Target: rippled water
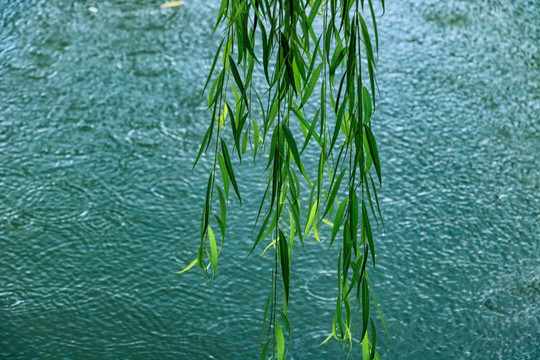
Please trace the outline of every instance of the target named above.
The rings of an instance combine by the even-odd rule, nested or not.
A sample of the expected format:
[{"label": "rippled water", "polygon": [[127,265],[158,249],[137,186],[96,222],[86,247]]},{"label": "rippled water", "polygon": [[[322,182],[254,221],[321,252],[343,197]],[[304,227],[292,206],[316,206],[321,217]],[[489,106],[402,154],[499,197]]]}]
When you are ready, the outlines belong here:
[{"label": "rippled water", "polygon": [[[160,10],[159,3],[143,1],[87,2],[0,0],[0,329],[0,357],[8,359],[255,359],[259,327],[270,279],[269,258],[242,261],[249,250],[252,230],[244,219],[255,216],[256,201],[249,201],[241,208],[233,204],[229,239],[220,258],[220,271],[214,285],[196,270],[181,276],[172,275],[194,257],[204,181],[200,175],[209,165],[204,159],[195,174],[189,172],[206,124],[201,87],[218,40],[210,35],[217,2],[191,0],[182,7]],[[405,0],[389,2],[387,14],[380,20],[381,36],[379,83],[384,104],[377,117],[376,127],[384,169],[384,186],[380,194],[388,231],[379,237],[375,289],[390,332],[390,340],[380,333],[380,351],[385,359],[540,359],[540,119],[540,18],[538,1]],[[334,276],[333,254],[312,243],[296,249],[290,319],[294,328],[290,359],[344,359],[338,344],[317,346],[327,334],[333,316]],[[240,172],[245,199],[261,191],[262,182],[247,165]]]}]

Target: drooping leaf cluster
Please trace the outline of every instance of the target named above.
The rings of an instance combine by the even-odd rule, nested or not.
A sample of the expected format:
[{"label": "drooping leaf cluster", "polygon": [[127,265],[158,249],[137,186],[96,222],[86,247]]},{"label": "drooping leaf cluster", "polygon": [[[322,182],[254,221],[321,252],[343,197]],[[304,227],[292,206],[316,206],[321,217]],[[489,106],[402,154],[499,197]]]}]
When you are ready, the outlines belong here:
[{"label": "drooping leaf cluster", "polygon": [[[284,331],[290,335],[291,330],[287,316],[294,240],[298,239],[302,243],[312,235],[318,242],[327,242],[331,247],[338,239],[340,250],[336,263],[338,276],[336,311],[328,340],[334,337],[351,350],[355,338],[362,339],[362,352],[365,359],[379,358],[376,351],[376,330],[370,311],[370,299],[374,299],[368,276],[368,269],[375,266],[375,251],[372,224],[382,222],[376,187],[381,184],[381,169],[377,145],[372,129],[372,116],[375,110],[377,88],[375,74],[379,43],[376,20],[377,12],[384,13],[384,0],[327,0],[222,0],[215,28],[222,32],[223,37],[214,58],[206,84],[211,120],[203,139],[197,159],[212,149],[213,165],[209,175],[201,220],[200,243],[196,259],[188,267],[198,266],[205,270],[210,268],[215,277],[220,249],[226,236],[228,203],[231,185],[238,200],[242,203],[240,190],[231,158],[237,156],[241,161],[250,145],[255,161],[260,150],[269,155],[266,165],[267,186],[261,201],[256,221],[258,229],[251,252],[262,242],[274,251],[272,285],[265,310],[261,335],[262,345],[261,359],[272,358],[285,359],[286,351]],[[306,152],[319,154],[316,171],[307,171],[302,160]],[[355,329],[356,319],[361,314],[361,330]],[[323,223],[329,226],[326,236],[320,229]],[[222,240],[219,245],[214,230],[218,228]],[[308,188],[309,196],[301,197],[301,190]]]}]

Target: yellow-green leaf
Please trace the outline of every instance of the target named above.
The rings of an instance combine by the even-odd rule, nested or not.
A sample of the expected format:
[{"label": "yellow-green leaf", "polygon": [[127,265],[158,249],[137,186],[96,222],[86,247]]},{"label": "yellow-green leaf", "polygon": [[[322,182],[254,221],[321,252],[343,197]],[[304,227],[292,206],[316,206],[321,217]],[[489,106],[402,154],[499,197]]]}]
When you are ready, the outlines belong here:
[{"label": "yellow-green leaf", "polygon": [[178,272],[174,272],[177,274],[180,274],[185,272],[187,271],[197,264],[197,259],[196,259],[191,263],[187,266],[187,267],[182,270]]},{"label": "yellow-green leaf", "polygon": [[215,273],[217,266],[218,254],[216,241],[214,233],[210,226],[208,226],[208,238],[210,246],[211,252],[211,261],[213,270],[213,274],[215,277]]},{"label": "yellow-green leaf", "polygon": [[281,326],[277,320],[275,324],[276,326],[276,340],[277,344],[278,360],[283,360],[284,356],[284,339],[282,330]]}]

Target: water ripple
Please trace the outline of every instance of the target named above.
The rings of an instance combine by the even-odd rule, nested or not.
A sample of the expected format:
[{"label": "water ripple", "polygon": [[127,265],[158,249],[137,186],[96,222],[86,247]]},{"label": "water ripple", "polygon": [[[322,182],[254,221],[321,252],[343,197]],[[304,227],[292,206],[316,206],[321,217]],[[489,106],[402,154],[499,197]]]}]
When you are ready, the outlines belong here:
[{"label": "water ripple", "polygon": [[38,221],[47,223],[63,221],[70,221],[78,217],[82,217],[87,213],[90,206],[90,195],[88,191],[82,188],[67,182],[57,182],[53,181],[45,183],[29,184],[26,187],[26,194],[20,198],[16,207]]},{"label": "water ripple", "polygon": [[[200,236],[200,213],[212,157],[203,155],[194,173],[191,169],[209,119],[205,99],[199,97],[220,36],[210,36],[220,2],[204,0],[165,10],[146,1],[78,2],[9,0],[0,5],[0,241],[0,358],[252,359],[257,355],[257,339],[272,276],[273,250],[260,257],[261,247],[246,260],[258,228],[252,226],[265,185],[263,162],[253,164],[248,152],[241,163],[233,158],[244,206],[231,196],[227,237],[218,262],[218,276],[212,283],[201,271],[173,274],[194,260]],[[539,291],[540,175],[540,125],[538,16],[535,1],[408,0],[388,5],[386,15],[380,19],[379,83],[382,99],[373,120],[382,161],[384,186],[379,193],[387,231],[377,228],[377,270],[370,273],[374,291],[390,331],[391,341],[379,330],[379,349],[383,359],[517,358],[535,360],[540,357]],[[293,329],[290,359],[336,359],[344,356],[338,343],[319,345],[329,333],[335,309],[337,251],[307,238],[304,246],[294,246],[289,316]],[[307,148],[305,168],[312,175],[318,159]]]}]

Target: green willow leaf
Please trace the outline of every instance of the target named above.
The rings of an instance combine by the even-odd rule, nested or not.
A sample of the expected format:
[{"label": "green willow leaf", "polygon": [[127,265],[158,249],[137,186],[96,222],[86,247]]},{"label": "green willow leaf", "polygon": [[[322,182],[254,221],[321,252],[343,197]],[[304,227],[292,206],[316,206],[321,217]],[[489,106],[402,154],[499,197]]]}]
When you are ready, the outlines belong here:
[{"label": "green willow leaf", "polygon": [[366,125],[365,127],[367,135],[367,138],[371,155],[374,162],[375,168],[379,179],[379,183],[382,184],[382,180],[380,163],[378,151],[376,141],[370,127]]},{"label": "green willow leaf", "polygon": [[313,224],[318,207],[318,203],[316,199],[315,201],[310,208],[308,219],[305,228],[304,232],[304,236],[305,238],[308,234],[312,224]]},{"label": "green willow leaf", "polygon": [[375,252],[373,239],[372,235],[371,228],[365,203],[366,202],[362,202],[362,228],[365,235],[368,241],[369,246],[372,257],[373,264],[375,265]]},{"label": "green willow leaf", "polygon": [[233,169],[230,159],[228,150],[226,145],[224,141],[222,139],[221,141],[221,145],[225,166],[226,164],[226,169],[234,189],[241,204],[242,202],[239,190],[236,181]]},{"label": "green willow leaf", "polygon": [[274,160],[274,155],[276,152],[277,147],[278,149],[278,144],[279,140],[278,136],[277,125],[272,134],[270,146],[269,156],[267,165],[265,170],[269,170],[268,169],[273,162]]},{"label": "green willow leaf", "polygon": [[222,47],[225,40],[224,38],[220,43],[220,44],[217,51],[216,51],[213,62],[206,81],[202,91],[203,95],[204,94],[213,74],[216,64],[220,54],[221,48]]},{"label": "green willow leaf", "polygon": [[353,245],[355,253],[356,252],[358,247],[357,244],[358,222],[358,208],[359,210],[358,202],[358,198],[356,192],[352,192],[351,213],[350,223],[351,241]]},{"label": "green willow leaf", "polygon": [[256,159],[259,146],[260,137],[259,128],[257,122],[253,119],[252,118],[253,130],[253,135],[254,147],[253,160],[255,161]]},{"label": "green willow leaf", "polygon": [[369,319],[369,293],[368,286],[366,278],[365,277],[362,281],[362,317],[363,321],[362,332],[361,334],[362,338],[367,334],[368,323]]},{"label": "green willow leaf", "polygon": [[212,105],[216,103],[218,99],[218,94],[216,94],[216,89],[221,82],[221,80],[223,77],[223,70],[214,81],[210,89],[209,95],[208,98],[208,108],[212,107]]},{"label": "green willow leaf", "polygon": [[372,319],[370,319],[371,327],[371,336],[372,334],[371,343],[371,353],[370,360],[371,360],[375,359],[376,351],[377,338],[376,335],[376,329],[374,323]]},{"label": "green willow leaf", "polygon": [[228,201],[229,198],[230,180],[227,168],[225,162],[225,161],[220,153],[217,153],[218,162],[220,170],[222,177],[223,186],[225,195],[225,197]]},{"label": "green willow leaf", "polygon": [[294,242],[295,232],[295,227],[293,226],[294,222],[294,218],[292,213],[289,209],[288,211],[289,215],[289,222],[290,226],[289,233],[290,244],[289,249],[289,259],[293,258],[292,257],[292,250]]},{"label": "green willow leaf", "polygon": [[343,217],[347,204],[348,199],[344,199],[340,204],[336,213],[332,230],[331,237],[330,246],[332,245],[335,239],[341,225],[343,221]]},{"label": "green willow leaf", "polygon": [[216,241],[214,233],[211,227],[209,225],[207,229],[209,244],[210,244],[211,254],[211,260],[213,277],[215,276],[216,268],[217,268],[218,254]]},{"label": "green willow leaf", "polygon": [[289,254],[288,249],[287,240],[283,232],[279,229],[279,240],[278,244],[280,257],[281,268],[283,281],[286,300],[286,303],[288,303],[289,295],[290,273],[289,266]]},{"label": "green willow leaf", "polygon": [[[264,237],[263,235],[267,225],[270,220],[271,216],[272,218],[272,213],[268,213],[265,217],[262,224],[258,234],[250,251],[247,256],[248,258],[255,249],[261,240],[265,238]],[[270,232],[273,228],[269,230]]]},{"label": "green willow leaf", "polygon": [[220,218],[224,225],[226,225],[227,209],[227,204],[225,198],[221,189],[218,185],[217,188],[219,197],[220,205]]},{"label": "green willow leaf", "polygon": [[[222,18],[226,15],[226,11],[229,3],[229,0],[222,0],[221,3],[220,8],[218,12],[218,16],[213,32],[217,29],[222,20]],[[219,52],[220,51],[216,52],[219,53]]]},{"label": "green willow leaf", "polygon": [[205,149],[206,144],[207,144],[209,139],[209,135],[211,131],[211,128],[208,128],[204,136],[197,155],[196,159],[192,168],[192,172],[200,159],[200,157]]},{"label": "green willow leaf", "polygon": [[280,324],[277,320],[275,323],[276,336],[277,348],[278,356],[278,360],[283,360],[284,358],[284,341],[283,332]]},{"label": "green willow leaf", "polygon": [[334,81],[334,77],[337,69],[339,65],[340,65],[347,54],[348,50],[348,47],[343,47],[341,43],[342,42],[338,42],[330,63],[329,72],[330,80],[333,85]]},{"label": "green willow leaf", "polygon": [[281,46],[280,50],[284,51],[282,56],[284,60],[287,77],[288,83],[292,86],[294,93],[298,93],[295,83],[294,75],[294,71],[292,66],[293,58],[288,42],[286,40],[285,35],[281,32],[280,40]]},{"label": "green willow leaf", "polygon": [[243,82],[242,81],[240,75],[238,71],[235,63],[231,55],[229,55],[229,62],[232,74],[237,85],[241,93],[246,106],[249,107],[249,105],[247,102],[247,98]]},{"label": "green willow leaf", "polygon": [[206,233],[207,228],[209,223],[210,211],[211,192],[213,185],[213,174],[210,174],[207,186],[205,200],[205,205],[203,209],[203,214],[201,224],[201,239],[203,239]]},{"label": "green willow leaf", "polygon": [[247,145],[249,137],[249,133],[247,130],[244,134],[242,142],[242,148],[241,150],[243,154],[247,151]]},{"label": "green willow leaf", "polygon": [[301,64],[302,64],[302,62],[298,62],[295,57],[292,63],[292,67],[293,71],[295,86],[296,89],[301,89],[302,87],[302,83],[305,82],[305,70]]},{"label": "green willow leaf", "polygon": [[278,309],[279,312],[285,324],[285,327],[288,333],[290,333],[290,324],[287,316],[282,310]]},{"label": "green willow leaf", "polygon": [[285,137],[290,150],[293,154],[294,160],[301,172],[303,173],[305,172],[299,155],[296,143],[292,134],[288,126],[284,123],[283,122],[282,129]]},{"label": "green willow leaf", "polygon": [[308,18],[307,27],[310,28],[312,27],[312,24],[317,14],[321,7],[322,0],[315,0],[312,7],[311,8],[310,13]]},{"label": "green willow leaf", "polygon": [[377,26],[375,12],[373,6],[373,2],[372,0],[368,0],[370,8],[370,11],[372,19],[374,34],[376,42],[376,52],[378,53],[379,46],[379,42]]},{"label": "green willow leaf", "polygon": [[[235,113],[229,104],[225,100],[225,108],[230,117],[230,121],[234,139],[235,145],[234,147],[236,148],[239,154],[240,159],[241,158],[240,151],[240,147],[239,140],[240,134],[238,133],[242,130],[237,129],[237,125],[234,114],[236,114]],[[234,149],[233,147],[233,151],[234,153]]]},{"label": "green willow leaf", "polygon": [[366,23],[365,23],[364,19],[360,16],[359,18],[361,26],[362,35],[364,42],[366,53],[368,59],[374,67],[375,62],[372,47],[370,38]]},{"label": "green willow leaf", "polygon": [[[319,119],[320,109],[318,109],[314,117],[313,118],[311,125],[309,126],[309,130],[305,138],[304,144],[300,152],[300,154],[302,154],[306,148],[312,136],[313,136],[318,143],[322,146],[321,140],[320,140],[319,136],[315,133],[315,129],[318,119]],[[302,126],[303,125],[308,124],[302,116],[301,120],[299,117]]]},{"label": "green willow leaf", "polygon": [[368,360],[370,357],[370,347],[368,334],[366,333],[363,338],[362,343],[362,359],[364,360]]},{"label": "green willow leaf", "polygon": [[301,103],[300,108],[303,107],[311,96],[318,81],[321,73],[323,64],[321,63],[314,71],[305,90]]},{"label": "green willow leaf", "polygon": [[325,210],[323,214],[323,217],[325,217],[333,203],[335,199],[340,188],[341,182],[345,174],[347,169],[343,169],[343,170],[337,178],[335,182],[334,182],[332,186],[332,190],[328,199],[327,202]]},{"label": "green willow leaf", "polygon": [[223,222],[220,217],[215,214],[214,213],[214,217],[218,223],[222,237],[222,241],[224,241],[226,232],[226,227],[224,223]]},{"label": "green willow leaf", "polygon": [[371,183],[374,194],[375,202],[376,200],[376,205],[379,216],[380,219],[384,230],[384,221],[381,212],[378,197],[376,187],[372,177],[370,173],[369,175],[370,183]]},{"label": "green willow leaf", "polygon": [[261,360],[267,360],[266,357],[267,351],[270,343],[272,339],[270,337],[266,342],[261,353]]},{"label": "green willow leaf", "polygon": [[372,115],[372,106],[370,96],[368,90],[364,87],[362,87],[362,105],[364,112],[364,122],[365,124],[369,123]]},{"label": "green willow leaf", "polygon": [[275,213],[274,213],[271,221],[268,228],[264,234],[265,235],[262,235],[261,239],[264,239],[268,237],[272,232],[275,228],[277,223],[277,217]]},{"label": "green willow leaf", "polygon": [[179,274],[186,272],[187,271],[197,264],[197,259],[195,259],[195,260],[182,270],[174,273]]},{"label": "green willow leaf", "polygon": [[204,247],[202,242],[201,240],[201,244],[198,249],[197,256],[197,265],[198,265],[200,269],[205,270],[206,264],[205,266],[204,260],[204,256],[203,258],[204,252]]}]

